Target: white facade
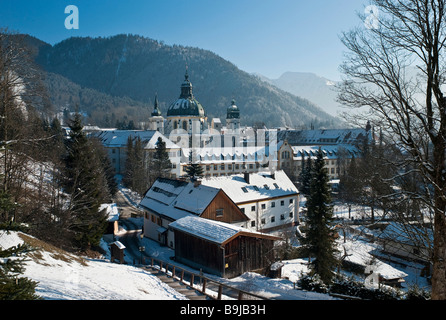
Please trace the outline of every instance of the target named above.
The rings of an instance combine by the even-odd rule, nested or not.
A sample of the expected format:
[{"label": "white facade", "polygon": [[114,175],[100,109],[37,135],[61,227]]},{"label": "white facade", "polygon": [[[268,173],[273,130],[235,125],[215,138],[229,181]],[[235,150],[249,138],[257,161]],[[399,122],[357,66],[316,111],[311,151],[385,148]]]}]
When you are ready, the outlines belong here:
[{"label": "white facade", "polygon": [[325,167],[327,170],[328,175],[331,180],[339,178],[341,170],[350,161],[353,156],[358,157],[360,154],[359,150],[353,145],[315,145],[293,146],[288,143],[288,141],[284,141],[280,146],[278,153],[278,168],[287,172],[291,172],[295,175],[300,175],[302,168],[302,160],[306,161],[309,157],[315,161],[319,147],[324,154]]},{"label": "white facade", "polygon": [[280,229],[299,224],[299,193],[297,189],[288,177],[283,171],[277,171],[272,174],[268,172],[251,173],[204,179],[201,184],[221,188],[244,213],[251,220],[241,223],[239,226],[255,231],[259,231],[266,232]]}]

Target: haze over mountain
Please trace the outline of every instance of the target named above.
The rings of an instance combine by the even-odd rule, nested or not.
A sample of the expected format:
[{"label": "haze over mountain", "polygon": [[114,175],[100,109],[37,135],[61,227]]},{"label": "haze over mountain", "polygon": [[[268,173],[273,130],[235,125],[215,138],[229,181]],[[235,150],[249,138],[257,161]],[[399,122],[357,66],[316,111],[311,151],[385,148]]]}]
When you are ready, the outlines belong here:
[{"label": "haze over mountain", "polygon": [[234,98],[241,111],[242,125],[251,125],[264,122],[268,127],[283,126],[299,128],[313,126],[327,128],[338,124],[339,120],[326,112],[308,100],[289,93],[263,81],[259,77],[240,70],[230,62],[209,51],[197,48],[174,45],[170,46],[154,40],[135,35],[118,35],[107,38],[69,38],[53,46],[36,40],[34,45],[38,50],[36,61],[48,73],[46,81],[53,104],[59,109],[67,108],[72,112],[77,105],[89,115],[88,122],[102,126],[113,126],[115,120],[119,120],[123,117],[136,123],[146,120],[153,108],[154,98],[157,94],[164,117],[168,106],[178,98],[187,65],[190,79],[194,87],[193,91],[195,96],[205,108],[208,118],[219,117],[224,121],[227,108]]},{"label": "haze over mountain", "polygon": [[283,90],[292,94],[309,100],[321,108],[326,112],[337,117],[339,112],[345,112],[346,110],[336,101],[337,93],[335,89],[336,82],[315,74],[307,72],[286,72],[276,79],[271,79],[261,75],[257,75],[263,80]]}]

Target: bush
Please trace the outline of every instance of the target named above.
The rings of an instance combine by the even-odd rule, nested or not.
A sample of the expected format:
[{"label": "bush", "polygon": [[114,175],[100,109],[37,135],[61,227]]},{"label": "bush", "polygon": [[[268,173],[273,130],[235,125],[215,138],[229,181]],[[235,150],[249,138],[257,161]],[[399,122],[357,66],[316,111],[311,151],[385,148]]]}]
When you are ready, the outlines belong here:
[{"label": "bush", "polygon": [[368,300],[397,300],[401,298],[399,292],[385,286],[377,289],[368,288],[361,282],[356,281],[351,278],[339,277],[340,276],[334,278],[332,284],[329,286],[325,285],[317,274],[313,275],[308,275],[302,276],[298,283],[298,284],[302,289],[321,293],[336,294],[340,294]]}]

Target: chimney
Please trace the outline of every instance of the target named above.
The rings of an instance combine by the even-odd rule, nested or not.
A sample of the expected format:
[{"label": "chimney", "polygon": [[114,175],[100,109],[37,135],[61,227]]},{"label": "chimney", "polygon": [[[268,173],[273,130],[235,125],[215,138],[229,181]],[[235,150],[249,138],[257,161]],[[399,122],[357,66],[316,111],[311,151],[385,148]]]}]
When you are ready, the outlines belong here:
[{"label": "chimney", "polygon": [[194,182],[194,188],[196,188],[201,185],[201,180],[199,179],[195,179]]},{"label": "chimney", "polygon": [[245,172],[244,175],[244,180],[247,181],[245,182],[249,184],[250,182],[250,174],[247,172]]}]

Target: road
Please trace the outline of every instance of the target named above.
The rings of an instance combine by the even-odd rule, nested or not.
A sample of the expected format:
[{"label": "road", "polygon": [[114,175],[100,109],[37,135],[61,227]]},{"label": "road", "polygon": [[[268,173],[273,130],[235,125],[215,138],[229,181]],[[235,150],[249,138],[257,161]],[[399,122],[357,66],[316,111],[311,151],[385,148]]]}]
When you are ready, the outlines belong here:
[{"label": "road", "polygon": [[[128,200],[120,190],[115,196],[115,203],[117,204],[120,215],[119,221],[118,222],[121,230],[123,229],[127,230],[127,232],[120,234],[120,242],[123,243],[126,248],[125,250],[126,260],[129,263],[139,263],[141,258],[141,253],[139,250],[140,244],[140,240],[138,236],[141,234],[141,224],[134,218],[143,216],[143,212],[134,207]],[[142,256],[146,256],[145,254]]]}]

